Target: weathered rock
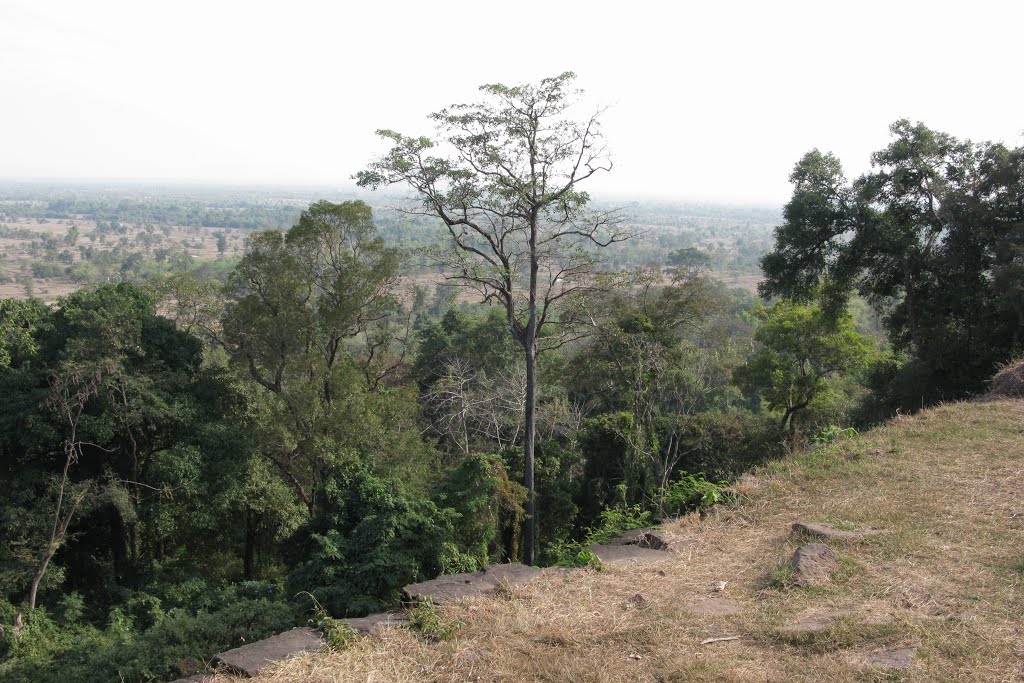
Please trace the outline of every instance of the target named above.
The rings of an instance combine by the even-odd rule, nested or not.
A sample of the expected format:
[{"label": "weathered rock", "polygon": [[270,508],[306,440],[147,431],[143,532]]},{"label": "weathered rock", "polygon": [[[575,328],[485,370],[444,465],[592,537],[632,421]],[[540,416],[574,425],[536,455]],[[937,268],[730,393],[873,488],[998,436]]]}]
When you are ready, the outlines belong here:
[{"label": "weathered rock", "polygon": [[646,599],[639,592],[630,598],[629,599],[626,604],[626,609],[641,609],[647,607],[648,603]]},{"label": "weathered rock", "polygon": [[324,649],[324,641],[319,633],[309,628],[296,628],[269,638],[239,647],[217,655],[212,662],[216,666],[222,666],[237,674],[247,677],[255,677],[265,666],[303,652],[315,652]]},{"label": "weathered rock", "polygon": [[606,545],[634,545],[643,548],[658,550],[667,550],[671,544],[661,532],[653,528],[641,528],[628,531],[610,540]]},{"label": "weathered rock", "polygon": [[685,606],[687,610],[703,616],[729,616],[741,613],[744,610],[740,604],[728,598],[720,597],[710,597],[693,602]]},{"label": "weathered rock", "polygon": [[627,563],[654,564],[671,560],[675,558],[674,554],[661,550],[655,550],[634,545],[607,545],[593,544],[589,548],[603,564],[622,564]]},{"label": "weathered rock", "polygon": [[742,473],[730,487],[731,490],[741,493],[754,490],[760,487],[762,483],[759,478],[749,473]]},{"label": "weathered rock", "polygon": [[186,678],[178,679],[170,683],[206,683],[214,680],[213,674],[203,673],[198,673]]},{"label": "weathered rock", "polygon": [[647,532],[637,537],[636,541],[634,544],[641,548],[657,550],[668,550],[671,544],[661,536],[652,532]]},{"label": "weathered rock", "polygon": [[485,579],[496,585],[500,583],[506,584],[510,587],[514,587],[524,585],[538,577],[541,573],[541,569],[536,567],[526,565],[519,563],[494,564],[484,569]]},{"label": "weathered rock", "polygon": [[517,563],[490,566],[483,571],[439,576],[435,579],[405,586],[403,590],[403,602],[410,603],[429,601],[435,605],[469,597],[486,594],[494,590],[500,583],[512,587],[523,585],[541,574],[541,569]]},{"label": "weathered rock", "polygon": [[837,620],[843,618],[852,617],[856,614],[853,610],[843,609],[809,614],[802,617],[795,621],[777,628],[778,632],[786,634],[797,634],[821,632],[826,630]]},{"label": "weathered rock", "polygon": [[791,562],[795,583],[800,586],[818,585],[829,581],[832,573],[838,569],[838,555],[825,544],[813,543],[801,547],[795,552]]},{"label": "weathered rock", "polygon": [[795,621],[777,628],[777,632],[785,634],[795,634],[812,633],[824,631],[831,627],[835,621],[846,618],[853,619],[865,624],[876,626],[894,623],[894,618],[887,614],[872,614],[864,616],[852,609],[839,609],[828,611],[811,613],[799,618]]},{"label": "weathered rock", "polygon": [[885,671],[898,671],[907,670],[911,668],[918,649],[915,647],[907,647],[905,648],[874,651],[865,656],[863,663],[865,666]]},{"label": "weathered rock", "polygon": [[385,629],[401,625],[405,623],[408,619],[407,613],[401,612],[385,612],[368,615],[367,617],[343,619],[341,621],[360,633],[365,634],[375,633]]},{"label": "weathered rock", "polygon": [[803,522],[797,522],[792,525],[792,530],[795,534],[827,541],[860,541],[864,539],[878,534],[878,530],[851,531],[841,530],[826,524]]},{"label": "weathered rock", "polygon": [[629,531],[619,536],[614,538],[605,545],[631,545],[646,549],[679,551],[683,548],[695,545],[697,540],[691,537],[673,537],[660,530],[652,528],[642,528]]}]

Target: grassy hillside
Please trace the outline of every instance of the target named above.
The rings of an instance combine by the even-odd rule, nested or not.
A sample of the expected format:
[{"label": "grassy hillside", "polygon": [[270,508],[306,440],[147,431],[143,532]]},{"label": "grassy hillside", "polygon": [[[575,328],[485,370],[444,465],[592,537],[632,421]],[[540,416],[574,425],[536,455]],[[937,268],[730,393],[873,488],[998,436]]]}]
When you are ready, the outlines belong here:
[{"label": "grassy hillside", "polygon": [[[739,505],[702,520],[693,516],[668,525],[666,534],[682,542],[677,559],[655,566],[615,566],[602,573],[587,571],[565,577],[546,577],[523,589],[442,609],[444,617],[466,623],[453,640],[433,644],[402,628],[364,639],[346,651],[291,660],[260,679],[266,681],[653,681],[1024,681],[1024,401],[949,404],[904,418],[856,438],[794,456],[771,467],[742,489]],[[791,584],[788,563],[799,543],[789,532],[796,520],[829,522],[842,528],[885,530],[864,541],[832,544],[841,557],[839,570],[824,587],[798,588]],[[711,594],[713,582],[727,581],[722,594],[745,607],[739,616],[700,617],[687,606]],[[866,663],[872,651],[917,647],[910,670],[883,673]],[[811,614],[840,609],[851,610],[820,633],[780,633],[777,628]],[[701,645],[706,639],[731,636],[739,639]]]}]

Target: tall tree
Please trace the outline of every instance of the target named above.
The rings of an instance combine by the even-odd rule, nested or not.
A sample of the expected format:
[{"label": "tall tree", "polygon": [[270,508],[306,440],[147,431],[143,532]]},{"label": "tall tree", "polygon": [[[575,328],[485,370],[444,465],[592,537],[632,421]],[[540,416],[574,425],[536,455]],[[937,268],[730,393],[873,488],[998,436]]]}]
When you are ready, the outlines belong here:
[{"label": "tall tree", "polygon": [[588,193],[580,189],[580,184],[612,168],[599,125],[600,111],[575,121],[570,110],[580,92],[570,87],[576,75],[568,72],[533,84],[480,86],[485,98],[475,103],[453,105],[431,115],[437,130],[437,141],[424,137],[410,137],[385,129],[377,133],[394,144],[391,150],[357,175],[358,185],[374,189],[395,183],[411,188],[420,201],[410,212],[439,219],[446,226],[451,248],[437,254],[450,281],[476,291],[484,302],[497,302],[504,310],[511,335],[523,349],[526,373],[524,433],[524,482],[528,492],[524,536],[524,560],[533,563],[536,525],[534,466],[538,354],[565,343],[571,319],[562,305],[598,287],[600,248],[628,239],[633,233],[623,227],[616,213],[590,210]]},{"label": "tall tree", "polygon": [[836,311],[848,295],[857,291],[884,314],[885,325],[895,346],[909,353],[924,383],[903,399],[917,406],[922,400],[963,395],[982,388],[996,361],[1005,361],[1014,351],[1019,317],[1011,307],[1000,307],[1000,292],[1014,288],[1020,276],[1013,266],[1014,248],[1024,222],[1024,166],[1020,149],[1010,150],[999,144],[969,142],[903,119],[891,125],[892,144],[872,155],[873,171],[848,183],[837,158],[813,149],[798,162],[791,177],[795,191],[784,212],[785,222],[776,229],[775,249],[762,260],[765,276],[760,293],[806,301],[821,296]]},{"label": "tall tree", "polygon": [[[393,357],[382,361],[392,336],[389,323],[398,308],[393,289],[398,278],[399,254],[377,236],[370,207],[359,200],[338,204],[322,201],[312,204],[285,235],[273,229],[256,233],[249,238],[245,253],[229,279],[221,330],[211,330],[235,360],[264,391],[255,401],[266,413],[265,457],[285,476],[312,515],[333,454],[345,450],[325,446],[325,439],[352,446],[351,434],[367,438],[375,431],[369,426],[375,419],[385,420],[387,397],[378,391],[382,378],[400,364]],[[178,313],[206,328],[210,323],[208,312],[188,304],[188,297],[178,294]],[[345,345],[360,336],[368,349],[357,361]]]}]

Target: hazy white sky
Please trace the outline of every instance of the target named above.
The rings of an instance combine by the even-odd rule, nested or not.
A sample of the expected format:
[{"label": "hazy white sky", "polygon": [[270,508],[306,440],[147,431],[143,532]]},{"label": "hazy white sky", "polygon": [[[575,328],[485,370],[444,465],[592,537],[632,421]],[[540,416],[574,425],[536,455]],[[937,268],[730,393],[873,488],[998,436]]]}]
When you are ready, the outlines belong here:
[{"label": "hazy white sky", "polygon": [[867,170],[868,154],[888,143],[887,125],[904,116],[963,137],[1024,144],[1024,92],[1021,80],[1024,4],[1018,1],[838,2],[564,2],[559,0],[391,2],[225,1],[0,0],[0,177],[115,178],[350,185],[350,176],[385,148],[372,131],[385,127],[411,134],[430,133],[426,114],[454,102],[473,100],[480,82],[519,83],[573,69],[592,101],[612,105],[603,120],[617,167],[594,188],[598,193],[763,202],[783,202],[789,195],[788,173],[802,153],[815,146],[839,153],[851,175]]}]

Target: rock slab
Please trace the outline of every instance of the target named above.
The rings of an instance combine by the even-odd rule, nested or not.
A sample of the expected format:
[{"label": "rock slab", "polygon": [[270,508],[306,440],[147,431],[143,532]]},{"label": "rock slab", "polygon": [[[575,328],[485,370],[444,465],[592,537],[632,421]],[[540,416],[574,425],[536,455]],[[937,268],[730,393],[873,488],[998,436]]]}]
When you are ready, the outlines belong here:
[{"label": "rock slab", "polygon": [[813,543],[800,547],[794,554],[791,563],[794,581],[799,586],[819,585],[829,581],[833,572],[839,568],[838,556],[830,547],[821,543]]},{"label": "rock slab", "polygon": [[674,544],[658,530],[653,528],[638,528],[626,532],[612,539],[607,544],[593,544],[588,548],[604,564],[620,564],[632,562],[643,564],[652,564],[672,559],[671,555],[665,551],[670,550]]},{"label": "rock slab", "polygon": [[870,653],[863,659],[866,666],[884,671],[901,671],[910,669],[913,664],[913,660],[917,652],[917,647],[908,647],[906,648],[887,650],[881,650]]},{"label": "rock slab", "polygon": [[696,614],[704,616],[732,616],[740,613],[744,610],[740,604],[728,598],[714,597],[696,601],[687,605],[687,609]]},{"label": "rock slab", "polygon": [[361,634],[377,633],[382,630],[404,624],[408,619],[407,613],[401,612],[386,612],[384,613],[378,613],[359,618],[351,618],[340,620]]},{"label": "rock slab", "polygon": [[213,661],[214,666],[220,666],[226,668],[232,672],[247,677],[254,677],[264,668],[271,664],[288,658],[299,653],[321,651],[324,647],[324,641],[318,632],[310,628],[303,627],[294,629],[269,638],[242,646],[217,655]]},{"label": "rock slab", "polygon": [[865,616],[853,609],[838,609],[807,614],[792,622],[777,628],[776,631],[780,633],[797,635],[824,631],[831,627],[835,621],[846,618],[855,619],[867,625],[876,626],[892,624],[896,621],[890,614],[869,614]]},{"label": "rock slab", "polygon": [[602,563],[607,565],[632,563],[643,564],[654,564],[673,559],[674,555],[663,550],[657,550],[636,545],[609,545],[593,544],[589,548],[598,558]]},{"label": "rock slab", "polygon": [[826,524],[807,522],[797,522],[792,525],[792,530],[794,534],[801,535],[811,538],[815,538],[827,541],[860,541],[864,539],[878,534],[878,530],[848,531],[839,529]]},{"label": "rock slab", "polygon": [[795,621],[777,628],[778,632],[786,634],[800,634],[821,632],[826,630],[838,619],[853,617],[857,613],[853,610],[843,609],[806,615]]},{"label": "rock slab", "polygon": [[469,597],[491,593],[500,583],[513,587],[524,585],[541,574],[541,569],[517,563],[491,565],[482,571],[448,575],[443,575],[432,580],[406,585],[403,590],[403,602],[412,604],[427,601],[437,605]]}]

